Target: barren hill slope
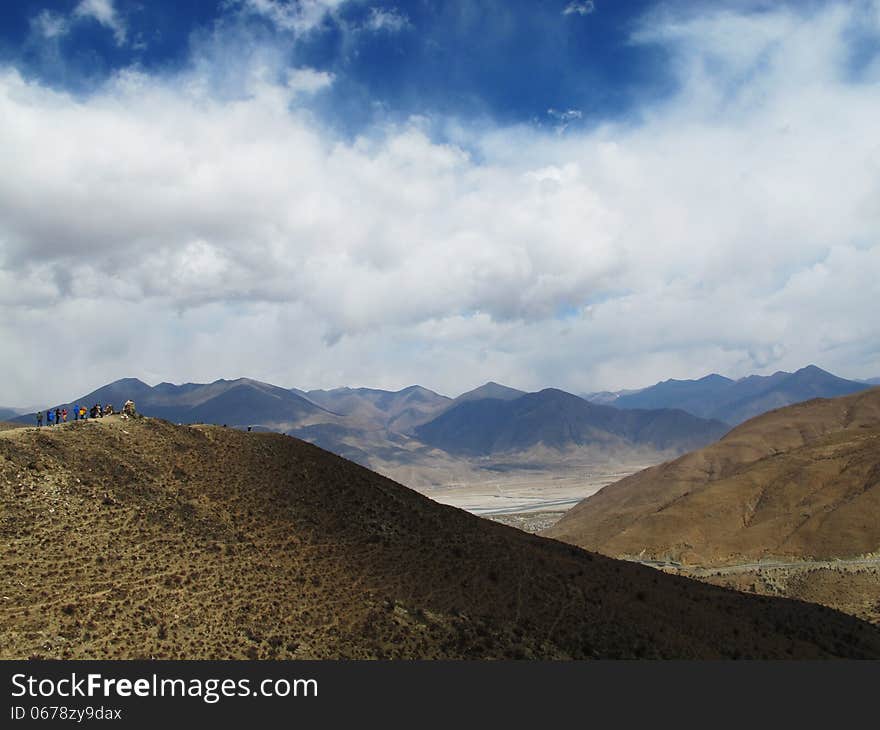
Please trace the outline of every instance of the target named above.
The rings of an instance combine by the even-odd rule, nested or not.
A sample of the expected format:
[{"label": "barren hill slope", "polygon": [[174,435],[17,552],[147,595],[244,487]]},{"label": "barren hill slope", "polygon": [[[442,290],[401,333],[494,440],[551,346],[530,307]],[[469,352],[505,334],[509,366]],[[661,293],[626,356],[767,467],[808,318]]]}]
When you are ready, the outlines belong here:
[{"label": "barren hill slope", "polygon": [[609,555],[671,560],[702,565],[721,565],[765,558],[828,559],[852,557],[880,551],[880,387],[832,400],[815,400],[770,412],[739,426],[715,444],[609,485],[571,510],[546,534]]},{"label": "barren hill slope", "polygon": [[0,658],[25,657],[515,657],[800,657],[845,656],[880,657],[880,630],[834,611],[797,602],[750,597],[584,552],[571,546],[522,533],[433,502],[396,483],[294,438],[206,426],[184,427],[153,419],[124,422],[114,418],[50,428],[0,432]]}]

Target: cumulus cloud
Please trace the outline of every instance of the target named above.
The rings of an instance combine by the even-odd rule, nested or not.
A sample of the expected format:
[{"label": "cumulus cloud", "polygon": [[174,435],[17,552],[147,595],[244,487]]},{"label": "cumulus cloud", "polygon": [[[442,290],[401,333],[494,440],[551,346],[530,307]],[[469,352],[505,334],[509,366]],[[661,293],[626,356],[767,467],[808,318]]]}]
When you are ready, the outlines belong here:
[{"label": "cumulus cloud", "polygon": [[[679,90],[671,99],[641,111],[640,121],[577,130],[562,136],[527,127],[471,130],[459,119],[454,143],[433,141],[420,121],[374,129],[348,142],[319,127],[302,99],[333,81],[305,68],[285,75],[263,54],[243,76],[243,94],[219,94],[203,63],[170,77],[123,72],[84,99],[49,88],[9,67],[0,71],[0,160],[0,339],[4,344],[0,401],[13,406],[65,397],[127,373],[151,380],[199,380],[246,375],[305,388],[357,383],[396,388],[417,381],[453,394],[491,378],[527,389],[555,385],[577,391],[645,385],[662,378],[797,368],[811,361],[850,377],[880,375],[880,321],[874,310],[880,270],[880,153],[873,130],[880,113],[880,77],[869,66],[854,79],[847,64],[847,31],[854,17],[838,7],[807,15],[779,10],[761,15],[652,19],[634,40],[665,45],[675,56]],[[716,43],[733,21],[737,23],[737,43]],[[66,353],[63,377],[51,353]]]}]

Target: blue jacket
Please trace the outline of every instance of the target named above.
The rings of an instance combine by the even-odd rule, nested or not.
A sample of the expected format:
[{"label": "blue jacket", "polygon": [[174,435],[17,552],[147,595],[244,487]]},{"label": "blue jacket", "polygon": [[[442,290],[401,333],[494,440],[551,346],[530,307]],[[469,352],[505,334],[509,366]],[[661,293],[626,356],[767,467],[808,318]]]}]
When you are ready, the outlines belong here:
[{"label": "blue jacket", "polygon": [[54,411],[50,410],[48,412],[47,410],[46,418],[47,422],[54,421]]}]

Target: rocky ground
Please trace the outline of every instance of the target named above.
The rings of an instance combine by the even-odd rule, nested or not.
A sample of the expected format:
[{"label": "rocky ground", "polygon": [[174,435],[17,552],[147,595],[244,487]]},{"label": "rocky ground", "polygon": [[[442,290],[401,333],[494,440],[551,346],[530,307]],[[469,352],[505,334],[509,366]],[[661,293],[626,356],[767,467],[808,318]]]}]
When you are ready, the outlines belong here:
[{"label": "rocky ground", "polygon": [[[790,568],[765,567],[752,570],[736,571],[708,569],[700,572],[699,579],[712,584],[760,595],[789,597],[820,604],[848,613],[880,626],[880,565],[852,565],[844,562],[835,566],[819,563]],[[693,575],[693,571],[679,570],[678,575]]]}]

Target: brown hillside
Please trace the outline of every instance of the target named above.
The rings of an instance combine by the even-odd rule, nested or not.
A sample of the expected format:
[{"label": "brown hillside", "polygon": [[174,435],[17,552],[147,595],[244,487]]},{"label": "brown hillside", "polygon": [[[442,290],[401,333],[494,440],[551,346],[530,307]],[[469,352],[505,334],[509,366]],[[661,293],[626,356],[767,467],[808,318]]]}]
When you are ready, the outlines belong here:
[{"label": "brown hillside", "polygon": [[798,602],[747,596],[596,555],[493,523],[435,503],[395,483],[308,444],[281,435],[249,433],[214,427],[179,427],[153,419],[123,422],[114,418],[47,429],[24,429],[0,433],[0,658],[37,656],[78,658],[135,657],[197,658],[422,657],[769,657],[880,656],[880,630],[831,610]]},{"label": "brown hillside", "polygon": [[573,509],[545,534],[610,555],[669,560],[706,565],[721,565],[766,558],[835,559],[880,552],[880,387],[832,400],[816,400],[780,409],[748,421],[711,446],[638,473],[605,488]]}]

